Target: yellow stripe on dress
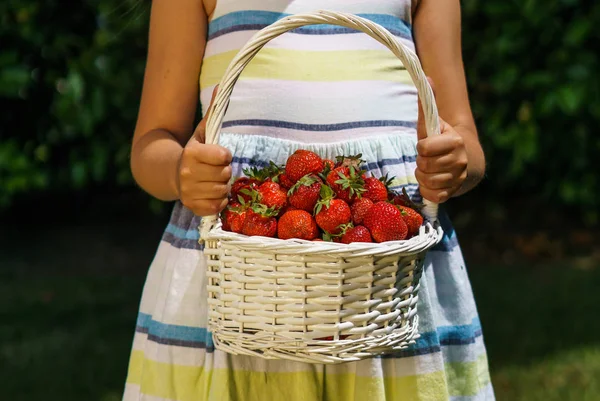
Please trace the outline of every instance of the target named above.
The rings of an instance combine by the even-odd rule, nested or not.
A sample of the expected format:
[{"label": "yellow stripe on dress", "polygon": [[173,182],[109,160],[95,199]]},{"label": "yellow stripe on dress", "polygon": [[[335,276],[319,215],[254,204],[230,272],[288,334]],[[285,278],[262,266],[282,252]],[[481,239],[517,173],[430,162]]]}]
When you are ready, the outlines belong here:
[{"label": "yellow stripe on dress", "polygon": [[[267,48],[261,50],[257,56],[251,61],[242,73],[242,78],[318,82],[353,81],[382,81],[397,82],[413,86],[412,80],[400,61],[391,53],[387,50],[370,50],[329,52],[313,51],[303,51],[274,48]],[[204,59],[200,81],[201,88],[209,87],[219,83],[223,73],[239,51],[231,51],[208,57]]]},{"label": "yellow stripe on dress", "polygon": [[[388,401],[426,400],[445,399],[449,383],[443,371],[407,376],[369,377],[346,373],[327,373],[327,367],[316,369],[311,371],[295,372],[264,372],[241,370],[219,369],[208,370],[203,367],[176,365],[148,360],[142,351],[133,351],[127,383],[139,385],[143,394],[170,400],[185,401],[195,401],[207,399],[209,395],[214,399],[235,399],[247,401],[263,401],[265,394],[272,394],[273,388],[281,390],[280,401],[302,401],[316,399],[346,400],[350,399],[361,400],[384,399]],[[448,363],[445,367],[450,374],[450,396],[464,396],[475,395],[489,384],[486,358],[484,356],[473,362],[457,363]]]}]

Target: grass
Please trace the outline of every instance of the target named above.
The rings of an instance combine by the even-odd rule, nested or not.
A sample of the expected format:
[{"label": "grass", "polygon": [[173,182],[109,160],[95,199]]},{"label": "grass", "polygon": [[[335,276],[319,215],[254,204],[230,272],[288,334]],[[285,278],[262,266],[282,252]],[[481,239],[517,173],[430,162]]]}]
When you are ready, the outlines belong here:
[{"label": "grass", "polygon": [[[0,399],[16,401],[81,401],[120,401],[126,371],[135,320],[146,268],[158,239],[160,223],[130,249],[124,245],[127,236],[111,236],[109,226],[88,227],[74,233],[70,228],[52,235],[58,245],[46,244],[24,253],[17,238],[2,238],[5,249],[0,250],[0,375],[3,379],[0,388]],[[600,399],[600,322],[598,318],[597,295],[600,286],[600,269],[577,270],[566,262],[553,266],[540,267],[471,265],[469,269],[482,321],[498,401],[591,401]],[[93,242],[92,252],[84,253],[78,241]],[[28,232],[29,245],[36,243],[43,237],[33,239]]]},{"label": "grass", "polygon": [[598,310],[597,292],[600,287],[600,269],[580,270],[573,269],[567,262],[558,265],[533,268],[522,266],[472,266],[470,272],[472,283],[477,300],[491,367],[492,377],[498,400],[511,401],[575,401],[600,400],[600,339],[597,335],[600,330],[600,322],[597,318]]},{"label": "grass", "polygon": [[0,389],[0,399],[16,401],[53,400],[69,401],[73,400],[106,401],[120,400],[133,333],[142,282],[142,277],[128,277],[87,275],[75,276],[3,274],[0,278],[0,314],[4,323],[0,326],[0,375],[3,379]]}]

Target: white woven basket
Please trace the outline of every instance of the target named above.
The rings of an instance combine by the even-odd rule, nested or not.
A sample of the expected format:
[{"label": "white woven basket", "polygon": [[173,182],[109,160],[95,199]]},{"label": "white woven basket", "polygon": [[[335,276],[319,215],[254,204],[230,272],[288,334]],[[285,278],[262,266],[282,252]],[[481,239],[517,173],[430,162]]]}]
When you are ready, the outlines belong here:
[{"label": "white woven basket", "polygon": [[[418,335],[417,296],[425,252],[441,240],[443,233],[437,222],[437,205],[426,201],[423,213],[426,219],[418,235],[408,240],[379,243],[357,243],[347,244],[254,237],[223,231],[217,216],[204,217],[200,229],[201,240],[205,245],[204,252],[207,258],[209,325],[216,348],[234,354],[244,354],[267,358],[277,358],[316,363],[336,363],[354,361],[403,348],[414,342]],[[258,32],[234,58],[224,75],[207,121],[206,143],[217,143],[222,121],[235,83],[247,64],[268,41],[292,29],[311,24],[334,24],[356,29],[368,34],[389,48],[403,63],[415,83],[423,105],[428,135],[439,134],[439,120],[433,94],[416,55],[398,41],[384,28],[368,20],[352,15],[327,11],[286,17]]]}]

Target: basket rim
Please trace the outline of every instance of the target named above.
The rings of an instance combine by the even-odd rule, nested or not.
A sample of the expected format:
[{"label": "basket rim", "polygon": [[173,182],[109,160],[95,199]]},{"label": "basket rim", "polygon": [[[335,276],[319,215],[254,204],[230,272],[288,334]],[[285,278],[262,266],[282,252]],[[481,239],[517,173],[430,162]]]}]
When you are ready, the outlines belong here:
[{"label": "basket rim", "polygon": [[278,254],[296,254],[300,253],[321,254],[342,254],[350,256],[361,256],[382,255],[402,253],[411,254],[425,251],[439,243],[443,237],[444,233],[439,223],[426,222],[420,229],[418,235],[406,240],[390,241],[379,243],[354,242],[350,244],[322,241],[312,241],[294,238],[285,240],[277,238],[260,236],[250,236],[222,230],[222,224],[219,219],[215,225],[206,235],[205,241],[225,241],[230,246],[234,246],[239,249],[261,251],[271,251]]}]

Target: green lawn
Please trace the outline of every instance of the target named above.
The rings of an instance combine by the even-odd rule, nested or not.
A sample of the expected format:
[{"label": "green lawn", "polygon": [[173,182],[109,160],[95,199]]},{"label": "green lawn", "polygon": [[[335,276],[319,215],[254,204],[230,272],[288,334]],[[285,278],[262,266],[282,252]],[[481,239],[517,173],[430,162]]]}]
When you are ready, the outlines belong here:
[{"label": "green lawn", "polygon": [[[137,307],[144,277],[142,273],[120,274],[94,271],[61,274],[21,271],[0,264],[0,314],[4,323],[0,326],[0,375],[3,379],[0,388],[0,400],[55,401],[111,401],[120,399]],[[471,266],[470,270],[479,305],[498,401],[585,401],[600,400],[600,329],[597,302],[600,289],[600,269],[581,271],[564,265],[544,268],[529,268],[490,266]]]},{"label": "green lawn", "polygon": [[599,313],[600,269],[577,270],[566,264],[541,268],[477,266],[471,266],[472,282],[477,299],[489,356],[493,381],[498,400],[507,401],[600,401],[600,326]]}]

